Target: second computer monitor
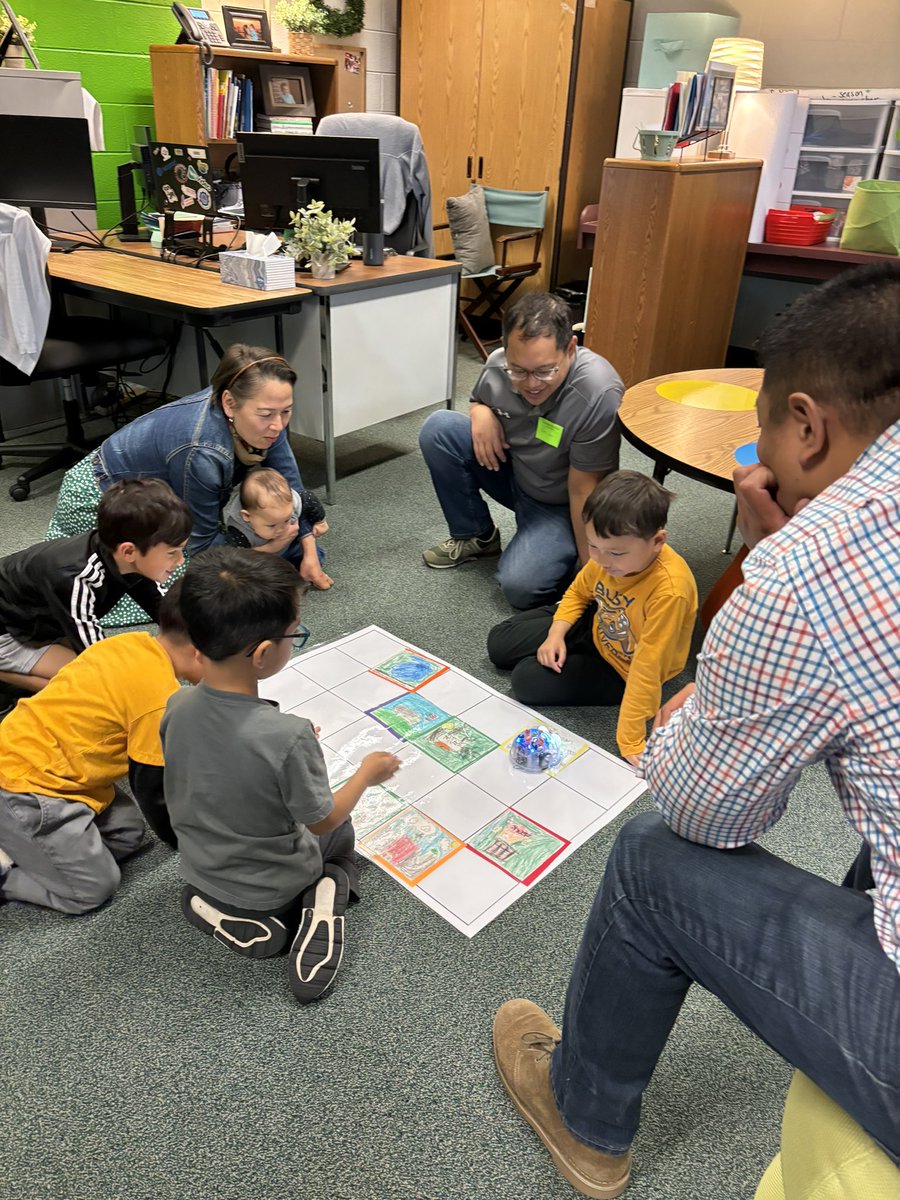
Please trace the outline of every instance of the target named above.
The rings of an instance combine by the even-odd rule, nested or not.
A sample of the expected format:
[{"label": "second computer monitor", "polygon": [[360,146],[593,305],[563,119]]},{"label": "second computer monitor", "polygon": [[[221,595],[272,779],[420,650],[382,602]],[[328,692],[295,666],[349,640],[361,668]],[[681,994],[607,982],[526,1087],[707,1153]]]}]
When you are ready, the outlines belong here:
[{"label": "second computer monitor", "polygon": [[237,139],[246,229],[282,231],[290,225],[290,213],[312,200],[319,200],[339,219],[355,219],[358,234],[381,234],[382,228],[379,147],[378,138],[328,137],[265,133],[237,133]]}]

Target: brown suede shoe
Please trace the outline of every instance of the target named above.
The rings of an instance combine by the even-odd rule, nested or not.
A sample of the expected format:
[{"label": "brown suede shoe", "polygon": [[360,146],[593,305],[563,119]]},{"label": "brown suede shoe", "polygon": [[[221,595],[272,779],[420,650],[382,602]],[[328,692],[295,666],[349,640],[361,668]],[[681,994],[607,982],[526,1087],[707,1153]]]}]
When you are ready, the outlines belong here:
[{"label": "brown suede shoe", "polygon": [[630,1153],[614,1156],[602,1153],[575,1138],[562,1123],[550,1083],[549,1071],[551,1054],[560,1037],[560,1031],[541,1008],[529,1000],[513,999],[502,1005],[495,1014],[493,1025],[493,1041],[495,1060],[501,1080],[520,1113],[536,1132],[549,1151],[558,1170],[581,1193],[596,1200],[611,1200],[624,1192],[630,1177]]}]

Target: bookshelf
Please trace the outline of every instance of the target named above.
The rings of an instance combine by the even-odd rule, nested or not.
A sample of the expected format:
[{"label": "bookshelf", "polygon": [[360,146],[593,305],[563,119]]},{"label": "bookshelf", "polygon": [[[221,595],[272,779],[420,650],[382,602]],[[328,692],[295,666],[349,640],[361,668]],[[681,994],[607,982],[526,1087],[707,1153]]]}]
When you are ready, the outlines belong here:
[{"label": "bookshelf", "polygon": [[[204,105],[204,67],[244,75],[253,82],[255,110],[261,111],[260,63],[305,66],[309,68],[311,85],[316,107],[316,120],[326,114],[365,111],[365,49],[353,47],[353,56],[345,56],[342,50],[315,56],[297,56],[272,52],[252,52],[224,47],[213,47],[205,62],[201,56],[201,47],[194,45],[152,45],[149,49],[157,140],[211,147],[211,157],[215,158],[217,147],[223,156],[235,148],[234,138],[208,138]],[[348,57],[359,63],[359,70],[348,70]]]}]

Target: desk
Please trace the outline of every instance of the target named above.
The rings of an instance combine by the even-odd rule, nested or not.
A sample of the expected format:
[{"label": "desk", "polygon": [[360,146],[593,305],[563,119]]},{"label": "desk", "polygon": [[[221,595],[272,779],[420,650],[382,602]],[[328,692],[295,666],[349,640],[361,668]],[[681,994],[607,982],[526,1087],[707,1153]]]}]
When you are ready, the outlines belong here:
[{"label": "desk", "polygon": [[237,320],[271,314],[276,318],[276,344],[283,340],[280,318],[286,313],[300,312],[302,298],[310,293],[302,288],[263,292],[221,283],[217,273],[160,261],[157,249],[137,245],[127,253],[115,252],[121,248],[116,238],[110,238],[108,250],[77,250],[70,253],[50,253],[48,271],[58,290],[66,294],[106,303],[121,308],[165,317],[193,327],[201,389],[209,383],[204,336],[205,328],[228,325]]},{"label": "desk", "polygon": [[731,384],[757,392],[761,384],[762,371],[754,368],[678,372],[653,378],[631,387],[625,393],[618,414],[626,439],[655,461],[654,478],[663,483],[667,473],[672,470],[725,491],[733,491],[732,473],[736,465],[733,452],[740,446],[757,440],[759,430],[755,407],[744,411],[725,411],[691,406],[664,398],[657,389],[661,384],[693,380]]},{"label": "desk", "polygon": [[300,333],[297,342],[286,351],[300,373],[300,392],[290,429],[325,443],[326,501],[332,504],[335,480],[334,438],[431,404],[452,402],[456,362],[456,317],[460,264],[450,261],[389,255],[381,268],[370,268],[355,260],[330,282],[299,276],[317,301],[305,304],[291,330]]},{"label": "desk", "polygon": [[[160,261],[157,248],[134,243],[126,254],[89,250],[50,255],[50,274],[61,291],[125,308],[181,320],[194,328],[201,387],[208,383],[203,329],[272,314],[276,321],[276,349],[294,365],[299,378],[291,430],[325,443],[326,501],[334,503],[335,437],[432,404],[452,402],[456,360],[456,312],[460,264],[450,261],[388,255],[382,267],[371,268],[355,260],[332,281],[319,281],[300,273],[297,288],[264,293],[221,283],[214,263],[199,268]],[[281,323],[284,313],[295,317],[285,333]]]},{"label": "desk", "polygon": [[895,256],[845,250],[833,245],[823,244],[805,247],[762,242],[748,244],[743,270],[743,274],[793,280],[800,282],[819,282],[827,280],[854,266],[896,260]]}]

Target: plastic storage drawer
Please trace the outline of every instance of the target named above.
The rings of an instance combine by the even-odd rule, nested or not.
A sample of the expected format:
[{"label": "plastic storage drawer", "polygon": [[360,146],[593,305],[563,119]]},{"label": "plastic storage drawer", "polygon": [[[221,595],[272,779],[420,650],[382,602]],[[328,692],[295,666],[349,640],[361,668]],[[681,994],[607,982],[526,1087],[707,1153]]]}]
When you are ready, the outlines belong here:
[{"label": "plastic storage drawer", "polygon": [[874,177],[878,154],[853,151],[826,153],[804,149],[800,153],[794,189],[800,192],[851,193],[859,180]]},{"label": "plastic storage drawer", "polygon": [[879,149],[887,117],[891,107],[890,103],[878,104],[833,104],[829,102],[824,104],[810,103],[803,139],[803,147],[821,146],[831,148],[849,147]]}]

